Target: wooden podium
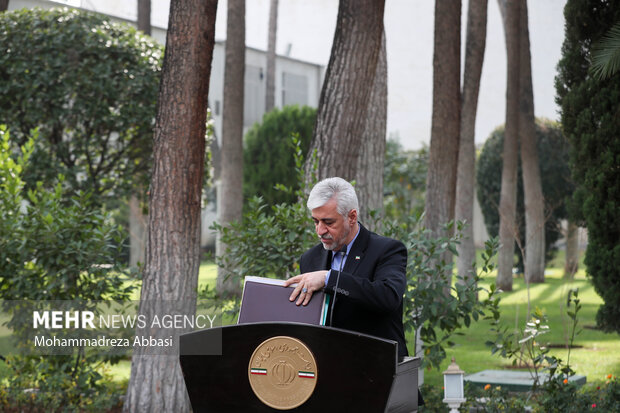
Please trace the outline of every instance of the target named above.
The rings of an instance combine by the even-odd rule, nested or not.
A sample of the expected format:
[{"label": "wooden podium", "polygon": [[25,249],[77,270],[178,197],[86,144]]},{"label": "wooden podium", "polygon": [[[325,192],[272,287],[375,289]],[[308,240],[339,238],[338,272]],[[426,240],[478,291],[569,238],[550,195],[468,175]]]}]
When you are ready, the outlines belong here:
[{"label": "wooden podium", "polygon": [[[214,328],[186,334],[180,337],[180,362],[192,408],[195,413],[204,412],[240,413],[285,411],[298,412],[416,412],[418,407],[418,368],[421,361],[417,358],[397,359],[397,342],[339,329],[300,323],[272,322],[261,322]],[[252,380],[268,380],[267,373],[278,376],[280,382],[272,385],[292,386],[298,384],[312,387],[306,399],[295,407],[274,406]],[[278,346],[269,346],[269,340],[283,338],[289,343],[298,343],[311,353],[314,364],[308,363],[306,368],[293,366],[295,359],[288,363],[286,353],[277,358]],[[280,349],[291,350],[295,345],[280,345]],[[304,360],[309,358],[303,351],[297,359]],[[265,362],[254,365],[256,359]]]}]

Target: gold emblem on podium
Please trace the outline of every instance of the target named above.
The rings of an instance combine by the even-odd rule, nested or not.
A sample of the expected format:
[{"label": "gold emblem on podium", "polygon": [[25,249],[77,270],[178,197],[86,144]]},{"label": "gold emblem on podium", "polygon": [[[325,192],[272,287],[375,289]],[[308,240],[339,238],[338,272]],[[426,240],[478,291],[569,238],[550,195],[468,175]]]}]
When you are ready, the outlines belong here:
[{"label": "gold emblem on podium", "polygon": [[249,381],[252,389],[258,398],[265,404],[273,408],[281,410],[288,410],[298,407],[307,401],[315,389],[318,376],[317,365],[313,354],[305,344],[296,338],[285,336],[277,336],[266,340],[257,347],[253,353],[250,360],[248,370]]}]

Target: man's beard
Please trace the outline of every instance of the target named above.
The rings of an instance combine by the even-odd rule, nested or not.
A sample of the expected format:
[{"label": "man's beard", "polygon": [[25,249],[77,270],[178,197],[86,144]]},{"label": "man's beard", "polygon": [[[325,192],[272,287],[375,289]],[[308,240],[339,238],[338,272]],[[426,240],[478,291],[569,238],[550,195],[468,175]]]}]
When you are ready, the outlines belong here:
[{"label": "man's beard", "polygon": [[[330,245],[326,245],[326,244],[322,242],[322,244],[325,250],[332,251],[339,249],[343,246],[346,240],[349,235],[351,228],[351,226],[345,224],[345,230],[342,237],[336,242],[332,242]],[[333,240],[333,238],[330,233],[325,236],[326,237],[321,236],[319,237],[321,241],[324,240]]]}]

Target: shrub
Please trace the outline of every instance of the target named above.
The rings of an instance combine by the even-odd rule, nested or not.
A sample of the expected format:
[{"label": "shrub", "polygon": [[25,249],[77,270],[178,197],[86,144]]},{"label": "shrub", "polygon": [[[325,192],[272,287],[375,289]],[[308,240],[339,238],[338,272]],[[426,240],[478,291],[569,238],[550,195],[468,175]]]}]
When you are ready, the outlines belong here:
[{"label": "shrub", "polygon": [[[67,198],[64,179],[61,175],[52,191],[46,190],[40,183],[27,191],[21,176],[31,158],[35,139],[27,141],[20,156],[14,157],[10,149],[9,134],[4,127],[0,127],[0,295],[3,299],[2,305],[4,310],[13,314],[7,325],[11,328],[20,348],[25,350],[26,340],[31,331],[32,317],[24,317],[23,309],[37,304],[36,300],[79,300],[87,306],[96,305],[87,300],[127,300],[133,288],[128,273],[118,262],[120,230],[109,221],[107,215],[94,208],[90,194],[81,192]],[[33,411],[76,411],[85,409],[95,401],[106,404],[108,399],[102,394],[105,384],[96,367],[105,361],[117,361],[112,358],[104,358],[83,348],[77,348],[71,355],[38,356],[32,351],[6,358],[14,373],[8,378],[7,397],[12,403],[25,408],[34,403]],[[24,389],[33,389],[29,394],[24,393]]]},{"label": "shrub", "polygon": [[94,200],[101,195],[117,198],[137,185],[147,186],[150,166],[152,133],[155,117],[163,48],[128,25],[116,23],[101,15],[72,9],[23,9],[0,14],[0,124],[10,125],[15,149],[24,144],[34,128],[39,128],[39,136],[32,153],[32,161],[21,176],[31,189],[40,181],[48,188],[60,172],[72,189],[92,192]]},{"label": "shrub", "polygon": [[246,200],[259,195],[266,205],[274,205],[282,203],[292,203],[296,201],[294,192],[288,192],[277,190],[272,184],[276,182],[295,190],[299,189],[293,153],[296,149],[291,143],[291,137],[294,133],[299,141],[301,150],[305,154],[308,150],[316,117],[316,109],[305,106],[290,105],[280,109],[276,108],[263,116],[262,123],[256,123],[246,134],[244,140],[244,196]]}]

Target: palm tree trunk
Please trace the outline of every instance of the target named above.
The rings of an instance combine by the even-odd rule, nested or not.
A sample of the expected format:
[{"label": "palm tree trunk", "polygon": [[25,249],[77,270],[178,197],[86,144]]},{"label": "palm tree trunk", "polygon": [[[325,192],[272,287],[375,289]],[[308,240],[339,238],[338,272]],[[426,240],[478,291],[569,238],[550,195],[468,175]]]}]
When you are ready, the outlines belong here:
[{"label": "palm tree trunk", "polygon": [[151,0],[138,0],[137,19],[137,28],[147,35],[151,35]]},{"label": "palm tree trunk", "polygon": [[532,283],[544,283],[545,253],[545,229],[544,204],[536,139],[531,67],[530,43],[529,39],[527,1],[521,0],[520,15],[520,69],[519,74],[520,86],[519,138],[521,146],[521,159],[524,194],[526,228],[525,241],[525,255],[524,259],[525,279]]},{"label": "palm tree trunk", "polygon": [[499,237],[501,245],[498,256],[498,265],[497,286],[505,291],[512,291],[512,271],[514,260],[514,244],[518,234],[518,229],[516,221],[516,204],[517,186],[519,107],[519,62],[520,58],[519,39],[519,0],[507,0],[504,22],[507,56],[506,122],[503,155],[503,161],[499,211],[500,221]]},{"label": "palm tree trunk", "polygon": [[275,84],[276,46],[277,30],[278,8],[278,0],[270,0],[270,9],[268,33],[267,63],[266,66],[266,88],[265,113],[270,112],[275,106],[275,90],[276,86]]},{"label": "palm tree trunk", "polygon": [[473,230],[473,213],[475,190],[475,126],[480,80],[484,56],[486,41],[487,8],[488,0],[470,0],[468,12],[464,76],[462,94],[460,135],[457,178],[455,219],[467,223],[463,231],[463,238],[457,248],[458,255],[457,262],[458,274],[466,279],[474,275],[472,265],[475,261],[475,250]]},{"label": "palm tree trunk", "polygon": [[579,227],[573,222],[569,221],[566,236],[566,246],[564,274],[564,279],[572,279],[578,270],[579,254]]},{"label": "palm tree trunk", "polygon": [[[449,235],[442,229],[443,225],[453,219],[455,208],[456,176],[458,161],[460,118],[460,51],[461,1],[436,1],[435,7],[434,49],[433,64],[433,107],[428,169],[426,189],[425,224],[435,238]],[[452,255],[448,251],[441,257],[446,262],[452,262]]]},{"label": "palm tree trunk", "polygon": [[[217,195],[217,207],[218,223],[223,226],[242,218],[243,194],[242,190],[243,180],[243,143],[244,82],[245,64],[245,0],[228,0],[227,34],[225,58],[224,87],[221,154],[220,165],[221,169]],[[218,271],[217,282],[217,291],[222,294],[241,294],[240,281],[228,276],[229,272],[220,267]],[[217,236],[216,249],[218,257],[225,254],[227,246]]]}]

